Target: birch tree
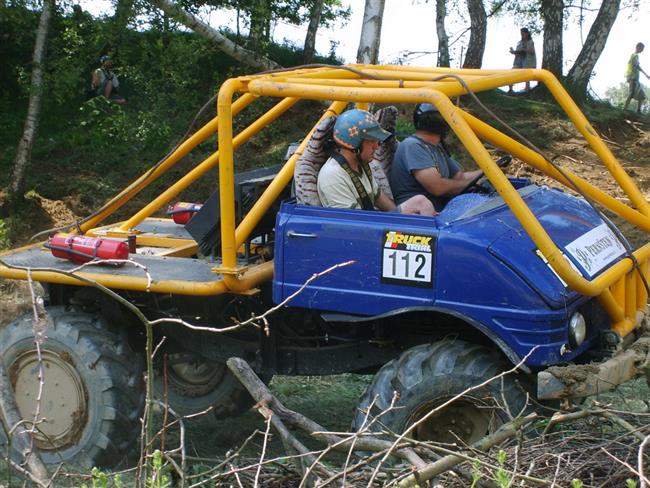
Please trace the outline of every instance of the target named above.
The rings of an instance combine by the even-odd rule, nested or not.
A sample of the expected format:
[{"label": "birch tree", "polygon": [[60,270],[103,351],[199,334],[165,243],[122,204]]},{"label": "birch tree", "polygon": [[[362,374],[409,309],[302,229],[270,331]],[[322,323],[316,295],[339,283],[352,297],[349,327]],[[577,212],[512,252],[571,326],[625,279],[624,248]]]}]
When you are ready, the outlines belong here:
[{"label": "birch tree", "polygon": [[314,0],[310,10],[310,21],[308,27],[304,45],[304,55],[303,59],[305,64],[308,64],[312,62],[314,57],[316,37],[317,30],[320,24],[323,5],[323,0]]},{"label": "birch tree", "polygon": [[362,28],[357,56],[357,63],[364,64],[377,64],[380,44],[381,31],[385,0],[366,0],[365,5]]},{"label": "birch tree", "polygon": [[542,68],[550,71],[561,79],[563,72],[563,31],[564,9],[563,0],[541,0],[540,11],[543,21],[544,28],[543,47]]},{"label": "birch tree", "polygon": [[198,34],[212,41],[216,47],[229,56],[230,56],[244,65],[259,70],[267,70],[281,68],[280,65],[262,55],[251,51],[233,42],[186,10],[169,0],[151,0],[151,3],[162,10],[169,15],[174,17],[186,26]]},{"label": "birch tree", "polygon": [[436,29],[438,41],[438,49],[437,66],[442,67],[450,67],[449,42],[445,26],[445,19],[447,14],[446,5],[446,0],[436,0]]},{"label": "birch tree", "polygon": [[487,15],[482,0],[467,0],[468,12],[469,12],[471,29],[469,42],[466,56],[463,64],[463,68],[480,68],[482,64],[482,60],[485,49],[487,29]]},{"label": "birch tree", "polygon": [[597,15],[590,29],[582,49],[567,76],[566,81],[571,87],[575,96],[582,97],[586,95],[588,83],[594,67],[600,56],[605,46],[608,37],[620,9],[620,0],[603,0]]},{"label": "birch tree", "polygon": [[32,148],[39,124],[43,93],[44,89],[43,72],[46,56],[46,42],[49,29],[51,16],[55,6],[54,0],[44,0],[36,35],[33,54],[31,84],[27,115],[25,121],[23,133],[18,145],[11,173],[9,188],[9,200],[12,206],[19,200],[24,192],[26,171],[31,161]]}]

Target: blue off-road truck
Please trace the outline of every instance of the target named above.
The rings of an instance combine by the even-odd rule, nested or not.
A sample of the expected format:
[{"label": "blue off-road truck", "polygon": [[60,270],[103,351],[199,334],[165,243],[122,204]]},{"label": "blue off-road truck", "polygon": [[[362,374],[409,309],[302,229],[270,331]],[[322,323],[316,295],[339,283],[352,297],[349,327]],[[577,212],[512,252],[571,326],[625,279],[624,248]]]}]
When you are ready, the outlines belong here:
[{"label": "blue off-road truck", "polygon": [[[647,336],[649,243],[633,248],[612,221],[626,221],[641,231],[650,232],[650,205],[556,79],[544,70],[496,71],[357,65],[284,70],[228,80],[219,90],[216,117],[102,208],[45,242],[2,254],[0,276],[12,279],[32,279],[45,284],[47,320],[38,324],[46,330],[40,357],[34,342],[32,313],[16,320],[0,330],[0,348],[22,417],[32,421],[37,411],[41,421],[34,441],[45,461],[110,466],[121,462],[138,433],[144,398],[143,365],[147,342],[142,324],[125,302],[152,319],[169,319],[154,327],[156,389],[178,415],[209,409],[220,418],[250,406],[250,398],[224,364],[232,356],[244,358],[266,381],[274,375],[311,375],[347,372],[376,374],[354,414],[354,428],[359,429],[381,411],[381,424],[401,433],[445,401],[517,365],[516,371],[467,393],[411,430],[415,439],[471,442],[493,431],[510,416],[555,399],[595,395],[647,371],[650,340]],[[314,187],[319,168],[327,158],[327,143],[335,118],[351,104],[361,108],[381,103],[378,119],[388,129],[394,128],[397,110],[384,104],[399,104],[406,109],[421,101],[434,104],[485,177],[454,199],[435,217],[320,207]],[[533,145],[505,134],[452,103],[450,99],[528,80],[543,83],[627,197],[624,203],[547,159]],[[237,174],[234,150],[303,99],[331,103],[283,165]],[[216,131],[219,139],[216,151],[127,220],[110,222],[111,215]],[[171,218],[159,214],[195,181],[218,165],[219,179],[213,195],[201,205],[175,205]],[[527,179],[507,177],[484,145],[518,159],[558,182],[557,187],[537,186]],[[261,97],[276,97],[278,103],[238,134],[233,134],[233,117]],[[397,140],[382,144],[370,166],[384,190]],[[230,325],[281,303],[264,328],[247,327],[220,334],[206,330]],[[44,370],[44,390],[38,402],[39,372]],[[121,258],[120,266],[101,264],[103,258]],[[96,283],[111,289],[115,297],[96,287]]]}]

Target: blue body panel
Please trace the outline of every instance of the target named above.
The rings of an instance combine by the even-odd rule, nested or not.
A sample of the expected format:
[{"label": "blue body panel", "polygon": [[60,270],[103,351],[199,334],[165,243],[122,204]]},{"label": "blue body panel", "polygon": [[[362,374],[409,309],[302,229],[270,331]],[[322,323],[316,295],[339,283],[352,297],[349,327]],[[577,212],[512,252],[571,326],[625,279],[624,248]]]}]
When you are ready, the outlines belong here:
[{"label": "blue body panel", "polygon": [[[592,330],[587,341],[568,355],[560,356],[560,347],[567,342],[567,320],[588,299],[567,288],[538,254],[534,244],[499,196],[468,195],[455,198],[441,214],[433,218],[392,213],[320,208],[284,203],[276,221],[275,270],[273,286],[274,301],[278,303],[299,289],[310,276],[338,263],[354,260],[354,264],[336,270],[316,280],[290,302],[289,306],[366,316],[373,316],[411,309],[433,308],[461,316],[491,337],[497,337],[518,357],[524,357],[534,346],[539,346],[527,361],[527,366],[536,367],[564,363],[584,351],[596,334]],[[604,222],[585,201],[559,191],[531,185],[519,188],[521,195],[559,247],[565,246]]]}]

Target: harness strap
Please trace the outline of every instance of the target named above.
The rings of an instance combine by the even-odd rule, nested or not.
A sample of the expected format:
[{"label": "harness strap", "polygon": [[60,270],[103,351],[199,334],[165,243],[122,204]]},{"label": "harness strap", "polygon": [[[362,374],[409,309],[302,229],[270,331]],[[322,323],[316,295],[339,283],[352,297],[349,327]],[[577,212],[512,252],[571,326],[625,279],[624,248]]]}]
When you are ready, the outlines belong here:
[{"label": "harness strap", "polygon": [[[337,161],[350,177],[357,192],[357,200],[360,206],[364,210],[374,210],[374,206],[373,199],[369,196],[358,175],[349,165],[344,156],[337,152],[335,152],[330,156]],[[360,163],[361,167],[372,187],[372,176],[370,168],[367,164]]]}]

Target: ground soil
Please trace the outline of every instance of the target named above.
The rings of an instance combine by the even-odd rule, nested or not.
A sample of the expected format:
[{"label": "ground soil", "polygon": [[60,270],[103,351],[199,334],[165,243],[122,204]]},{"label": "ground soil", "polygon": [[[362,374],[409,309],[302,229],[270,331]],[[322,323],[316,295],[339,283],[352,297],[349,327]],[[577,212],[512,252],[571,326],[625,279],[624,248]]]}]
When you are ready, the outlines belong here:
[{"label": "ground soil", "polygon": [[[359,396],[371,378],[365,376],[340,375],[327,377],[273,378],[271,389],[288,407],[301,412],[334,431],[347,430]],[[637,118],[633,115],[623,114],[606,125],[596,125],[596,129],[604,138],[610,148],[646,197],[650,200],[650,120]],[[545,142],[544,151],[564,168],[578,175],[622,201],[627,201],[626,197],[584,142],[567,121],[551,119],[544,128],[544,132],[559,135]],[[190,424],[187,448],[188,454],[201,457],[219,455],[242,444],[254,429],[264,430],[264,423],[256,412],[251,411],[239,418],[216,422],[208,416]],[[79,207],[73,197],[53,201],[36,195],[32,200],[34,217],[21,230],[17,244],[24,244],[29,236],[44,229],[70,223],[78,217],[75,212]],[[2,280],[0,284],[0,324],[6,323],[21,313],[29,310],[31,300],[26,284]],[[648,399],[648,390],[644,381],[637,381],[622,387],[617,393],[604,397],[604,401],[635,402],[636,407],[644,406],[643,400]],[[529,176],[540,183],[555,185],[555,182],[516,161],[509,168],[510,173],[519,176]],[[617,219],[617,223],[634,246],[647,241],[647,233]],[[252,443],[258,446],[259,439]]]}]

